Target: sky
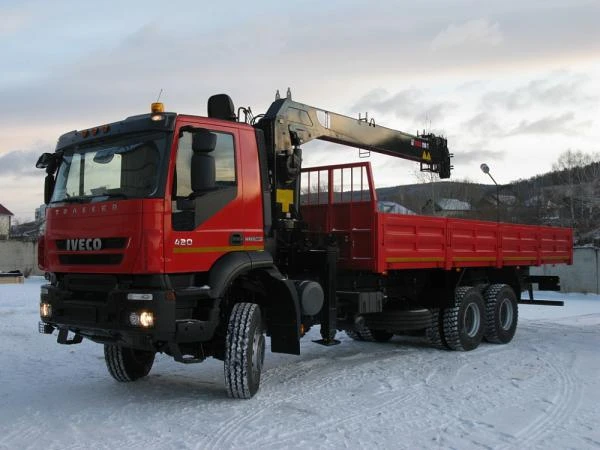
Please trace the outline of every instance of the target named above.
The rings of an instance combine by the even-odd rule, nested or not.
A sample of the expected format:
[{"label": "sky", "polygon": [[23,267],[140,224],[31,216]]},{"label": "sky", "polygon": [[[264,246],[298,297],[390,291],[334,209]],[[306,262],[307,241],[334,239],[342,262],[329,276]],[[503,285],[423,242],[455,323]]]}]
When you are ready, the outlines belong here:
[{"label": "sky", "polygon": [[[205,116],[207,98],[214,93],[229,93],[236,106],[251,106],[255,114],[266,111],[278,88],[283,94],[290,86],[294,100],[353,117],[366,112],[379,124],[414,134],[423,130],[446,135],[453,157],[453,178],[482,183],[491,182],[478,168],[484,161],[499,184],[549,171],[561,153],[570,149],[591,153],[600,152],[600,34],[600,1],[578,0],[470,0],[376,1],[333,0],[226,2],[173,1],[82,2],[69,0],[0,2],[0,203],[14,213],[17,221],[31,220],[42,201],[44,171],[34,168],[39,153],[53,151],[57,138],[65,132],[117,121],[132,115],[146,113],[160,92],[167,111]],[[371,159],[378,187],[413,183],[419,180],[416,163],[372,154]],[[359,161],[357,150],[320,142],[305,145],[304,166]]]}]

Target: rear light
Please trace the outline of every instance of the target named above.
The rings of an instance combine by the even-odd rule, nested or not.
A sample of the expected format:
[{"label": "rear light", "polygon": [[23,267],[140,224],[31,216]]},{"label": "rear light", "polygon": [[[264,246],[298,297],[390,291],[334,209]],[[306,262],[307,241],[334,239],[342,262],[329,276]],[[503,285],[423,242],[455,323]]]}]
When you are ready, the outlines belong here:
[{"label": "rear light", "polygon": [[38,242],[38,256],[37,254],[38,265],[39,269],[44,270],[46,270],[45,257],[45,238],[43,235],[39,237]]}]

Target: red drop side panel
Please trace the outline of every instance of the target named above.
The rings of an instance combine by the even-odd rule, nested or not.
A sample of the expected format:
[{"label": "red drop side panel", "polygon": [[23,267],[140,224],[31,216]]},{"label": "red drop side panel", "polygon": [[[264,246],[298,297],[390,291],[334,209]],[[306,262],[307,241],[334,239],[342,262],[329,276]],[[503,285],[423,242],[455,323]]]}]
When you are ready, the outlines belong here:
[{"label": "red drop side panel", "polygon": [[367,270],[380,273],[392,270],[438,268],[479,267],[530,266],[543,264],[572,263],[572,229],[522,225],[470,220],[387,213],[377,212],[377,200],[372,181],[372,176],[369,163],[351,164],[304,169],[302,181],[303,190],[301,210],[310,232],[317,234],[331,234],[335,236],[340,247],[340,267],[352,270]]}]

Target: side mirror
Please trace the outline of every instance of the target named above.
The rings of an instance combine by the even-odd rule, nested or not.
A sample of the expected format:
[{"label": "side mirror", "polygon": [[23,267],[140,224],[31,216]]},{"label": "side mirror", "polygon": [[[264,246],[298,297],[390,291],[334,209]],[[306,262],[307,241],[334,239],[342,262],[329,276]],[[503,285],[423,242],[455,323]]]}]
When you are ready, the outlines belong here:
[{"label": "side mirror", "polygon": [[39,158],[36,164],[36,168],[42,169],[46,169],[54,159],[54,154],[48,153],[43,153]]},{"label": "side mirror", "polygon": [[55,179],[53,175],[49,174],[45,177],[44,190],[44,202],[46,205],[49,204],[54,190],[55,184]]},{"label": "side mirror", "polygon": [[202,130],[200,131],[194,131],[192,135],[192,149],[194,153],[210,153],[215,149],[217,137],[215,133],[212,133],[207,130]]},{"label": "side mirror", "polygon": [[56,171],[61,160],[61,153],[43,153],[39,158],[36,164],[36,168],[45,169],[47,174],[54,174]]},{"label": "side mirror", "polygon": [[94,162],[100,164],[106,164],[110,163],[113,159],[114,158],[115,150],[114,148],[108,148],[110,149],[99,150],[95,155],[93,159]]},{"label": "side mirror", "polygon": [[216,170],[215,161],[212,155],[205,153],[195,153],[192,155],[191,166],[191,187],[194,194],[198,194],[215,189]]}]

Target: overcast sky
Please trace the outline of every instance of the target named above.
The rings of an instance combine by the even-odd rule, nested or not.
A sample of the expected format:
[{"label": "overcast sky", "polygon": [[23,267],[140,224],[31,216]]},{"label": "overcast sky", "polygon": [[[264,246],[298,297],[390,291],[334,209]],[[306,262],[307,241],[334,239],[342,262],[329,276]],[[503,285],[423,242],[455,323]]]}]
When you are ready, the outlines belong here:
[{"label": "overcast sky", "polygon": [[[490,181],[478,168],[485,161],[499,184],[549,171],[561,152],[571,149],[591,153],[600,151],[600,0],[492,0],[358,1],[348,0],[211,2],[193,1],[65,1],[0,1],[0,202],[22,220],[33,219],[34,210],[42,201],[43,171],[33,168],[39,153],[53,150],[59,134],[122,119],[127,116],[147,112],[161,89],[167,111],[205,115],[207,97],[214,93],[229,93],[237,106],[251,106],[255,113],[266,111],[276,91],[291,88],[295,100],[351,116],[366,112],[380,124],[411,133],[424,129],[446,135],[454,158],[453,178],[485,183]],[[375,175],[381,186],[415,183],[415,162],[372,156]],[[321,143],[305,147],[305,165],[359,160],[356,150]]]}]

